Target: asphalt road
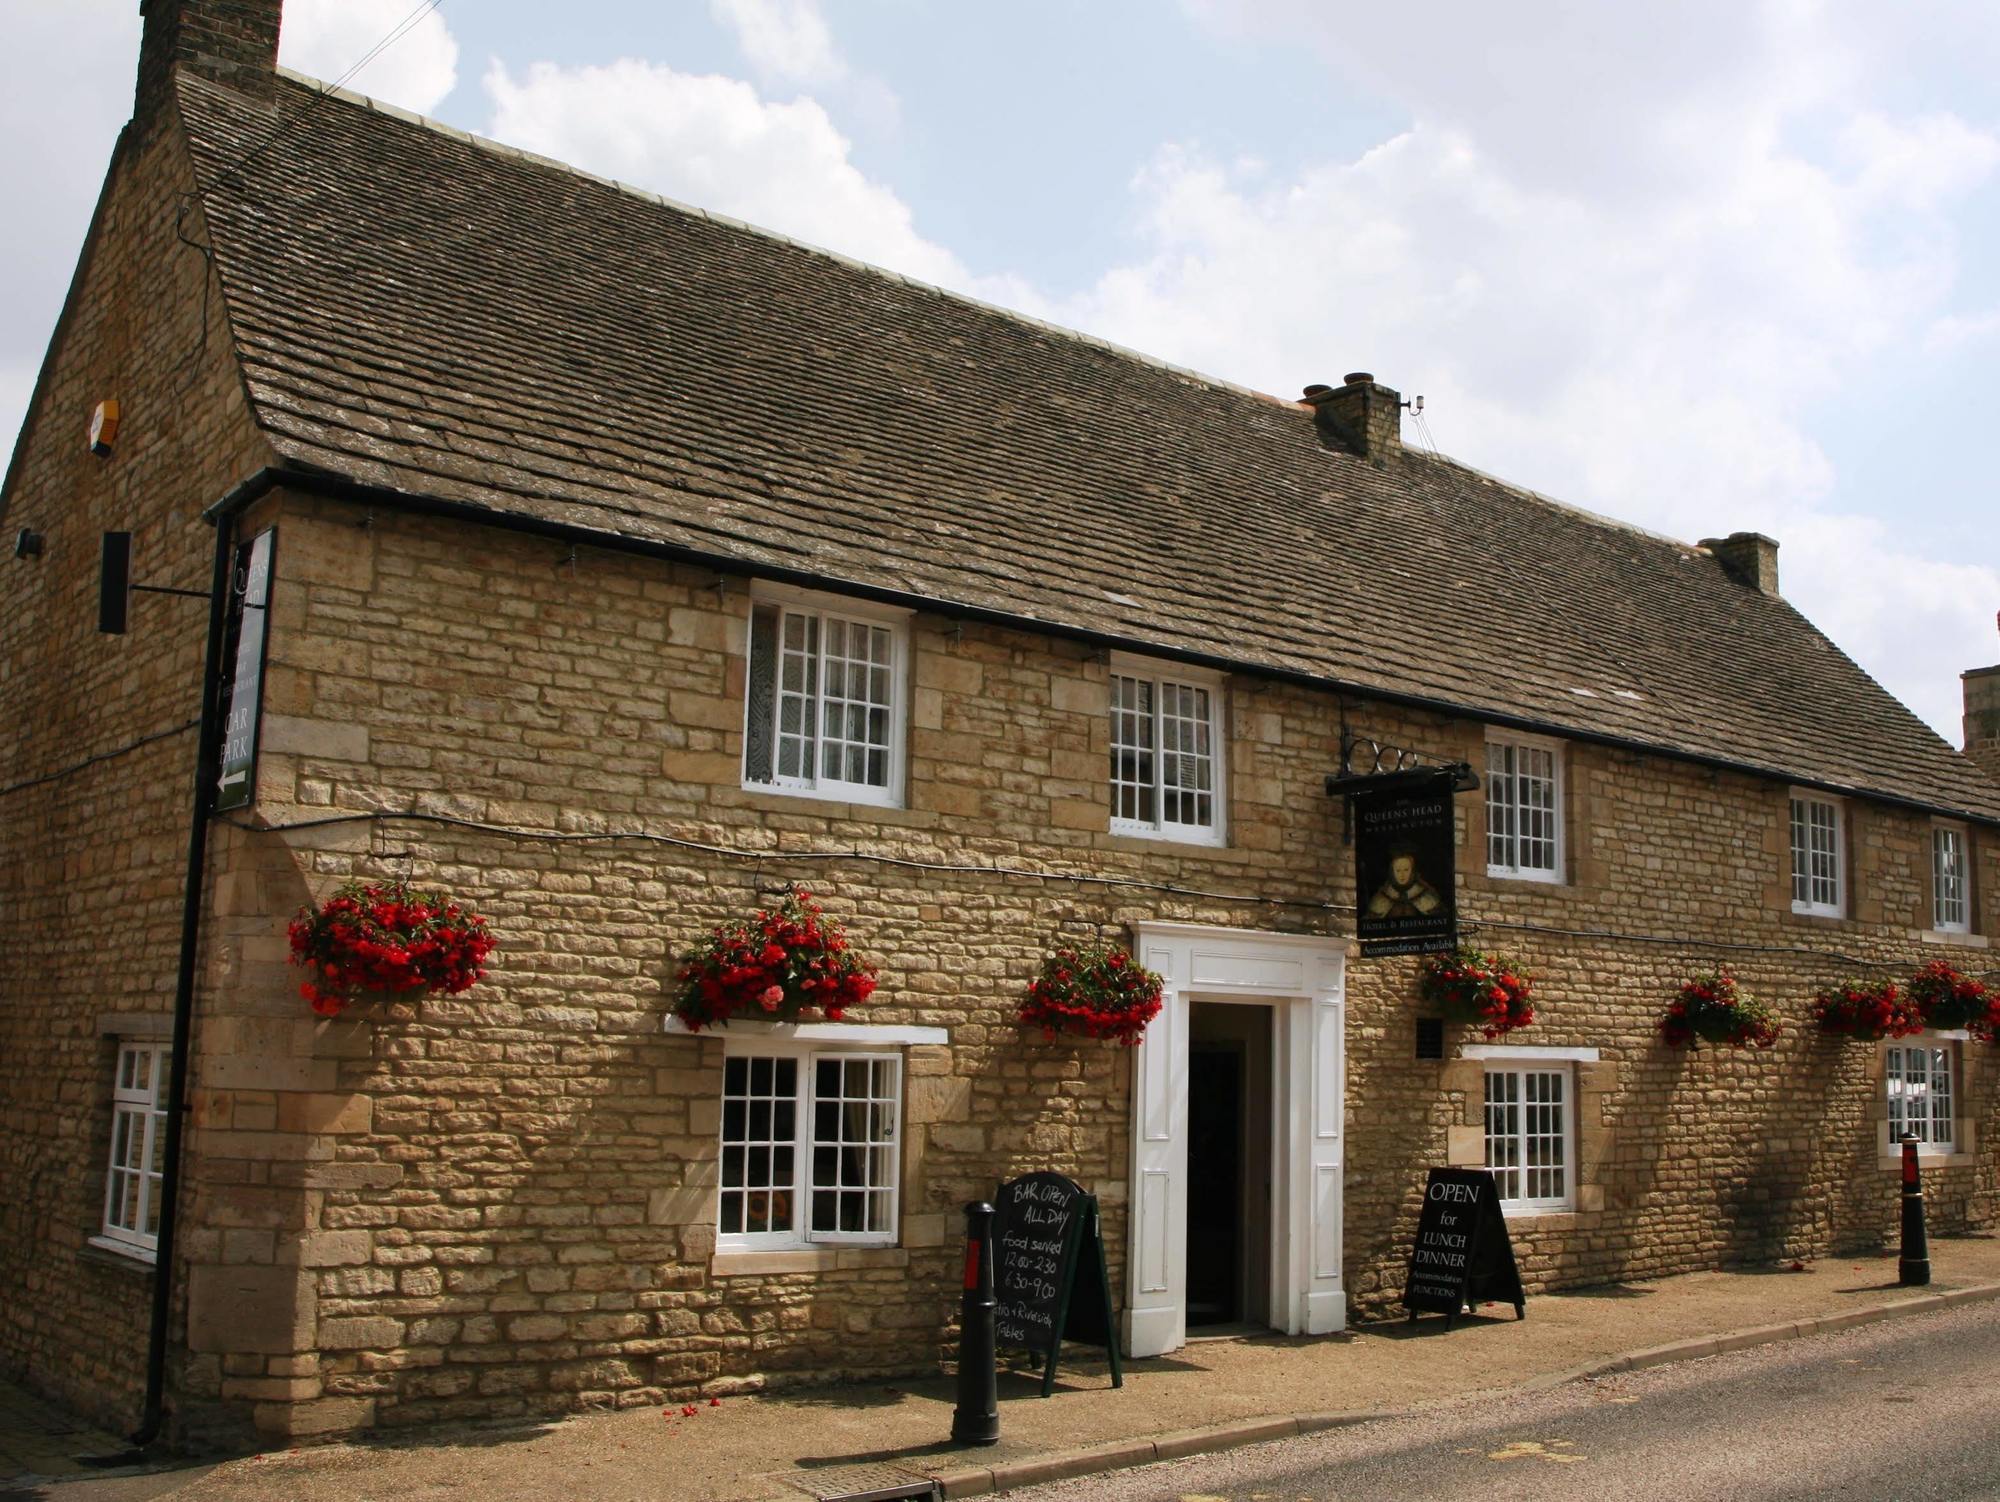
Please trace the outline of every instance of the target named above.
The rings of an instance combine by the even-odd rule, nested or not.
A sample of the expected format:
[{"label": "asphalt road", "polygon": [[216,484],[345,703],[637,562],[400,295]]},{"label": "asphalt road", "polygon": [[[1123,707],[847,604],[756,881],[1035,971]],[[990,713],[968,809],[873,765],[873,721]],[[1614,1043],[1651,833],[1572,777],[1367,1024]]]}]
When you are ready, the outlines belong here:
[{"label": "asphalt road", "polygon": [[1551,1389],[1468,1400],[1392,1420],[1018,1492],[1024,1502],[1325,1502],[1437,1499],[1705,1499],[2000,1499],[2000,1304],[1987,1303],[1835,1334]]}]

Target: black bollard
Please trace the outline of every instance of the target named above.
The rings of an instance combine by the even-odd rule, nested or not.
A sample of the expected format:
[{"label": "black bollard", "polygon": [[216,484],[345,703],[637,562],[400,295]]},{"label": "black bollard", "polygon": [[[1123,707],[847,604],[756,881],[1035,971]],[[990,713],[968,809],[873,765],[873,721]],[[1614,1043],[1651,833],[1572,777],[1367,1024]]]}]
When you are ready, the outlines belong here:
[{"label": "black bollard", "polygon": [[996,1304],[991,1252],[993,1205],[984,1201],[966,1205],[967,1239],[961,1311],[961,1327],[957,1369],[958,1396],[950,1434],[954,1442],[969,1445],[992,1445],[999,1439],[995,1329]]},{"label": "black bollard", "polygon": [[1927,1286],[1931,1281],[1923,1196],[1919,1177],[1918,1140],[1914,1133],[1906,1133],[1902,1140],[1901,1244],[1899,1264],[1899,1283],[1904,1286]]}]

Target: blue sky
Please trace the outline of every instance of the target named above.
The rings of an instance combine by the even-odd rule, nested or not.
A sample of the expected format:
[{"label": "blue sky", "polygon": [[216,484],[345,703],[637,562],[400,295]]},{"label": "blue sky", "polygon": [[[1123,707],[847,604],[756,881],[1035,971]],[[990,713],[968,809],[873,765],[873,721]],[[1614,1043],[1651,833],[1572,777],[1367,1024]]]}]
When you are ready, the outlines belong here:
[{"label": "blue sky", "polygon": [[[1750,527],[1778,536],[1786,596],[1951,741],[1958,742],[1958,671],[2000,660],[2000,543],[1987,437],[2000,387],[2000,9],[1981,0],[1878,8],[1794,0],[1689,0],[1673,7],[1437,0],[1418,8],[1169,0],[969,7],[904,0],[443,1],[352,86],[476,130],[1282,395],[1361,367],[1427,402],[1428,431],[1446,453],[1557,498],[1687,540]],[[138,31],[135,0],[0,0],[17,45],[0,58],[0,190],[34,208],[1,231],[0,444],[16,431],[130,88]],[[302,71],[333,78],[414,10],[420,0],[289,0],[283,58]]]}]

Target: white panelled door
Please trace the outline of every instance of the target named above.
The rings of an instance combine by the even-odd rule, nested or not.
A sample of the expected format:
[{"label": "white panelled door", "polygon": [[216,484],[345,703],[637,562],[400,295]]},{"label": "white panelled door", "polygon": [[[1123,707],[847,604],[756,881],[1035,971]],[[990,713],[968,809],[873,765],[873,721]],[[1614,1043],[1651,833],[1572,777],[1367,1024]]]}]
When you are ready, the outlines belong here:
[{"label": "white panelled door", "polygon": [[1165,979],[1164,1007],[1135,1052],[1126,1344],[1133,1357],[1176,1350],[1185,1340],[1188,1131],[1188,1009],[1194,999],[1262,1001],[1275,1007],[1277,1130],[1274,1150],[1272,1326],[1287,1333],[1324,1333],[1344,1329],[1343,1241],[1345,940],[1169,923],[1136,924],[1138,958]]}]

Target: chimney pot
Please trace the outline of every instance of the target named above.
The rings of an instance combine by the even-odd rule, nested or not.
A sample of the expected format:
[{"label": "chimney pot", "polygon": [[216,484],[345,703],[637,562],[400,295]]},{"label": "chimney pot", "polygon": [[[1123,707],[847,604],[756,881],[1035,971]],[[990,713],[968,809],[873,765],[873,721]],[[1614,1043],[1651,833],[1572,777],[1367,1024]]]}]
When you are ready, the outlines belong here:
[{"label": "chimney pot", "polygon": [[1344,384],[1352,386],[1373,383],[1375,378],[1371,372],[1352,372],[1344,375]]},{"label": "chimney pot", "polygon": [[1728,573],[1741,583],[1771,597],[1779,596],[1777,557],[1779,545],[1776,540],[1757,532],[1741,531],[1720,539],[1704,539],[1699,545],[1713,554]]}]

